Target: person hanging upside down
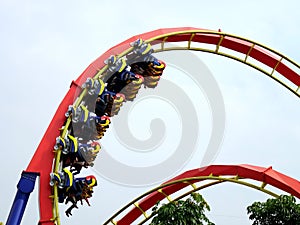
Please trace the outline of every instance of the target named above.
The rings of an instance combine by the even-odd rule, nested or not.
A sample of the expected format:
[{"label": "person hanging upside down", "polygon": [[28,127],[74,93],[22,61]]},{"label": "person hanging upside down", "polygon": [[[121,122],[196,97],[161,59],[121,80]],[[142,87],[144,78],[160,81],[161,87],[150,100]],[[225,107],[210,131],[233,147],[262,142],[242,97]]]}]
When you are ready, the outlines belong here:
[{"label": "person hanging upside down", "polygon": [[93,191],[93,187],[97,186],[97,182],[96,178],[92,175],[84,177],[76,178],[74,176],[68,169],[64,168],[62,172],[56,173],[50,173],[50,185],[53,186],[56,182],[58,186],[58,199],[59,203],[66,203],[71,202],[72,204],[65,212],[67,216],[72,215],[71,210],[78,207],[76,202],[80,201],[82,205],[84,199],[90,207],[89,199],[92,195]]},{"label": "person hanging upside down", "polygon": [[85,88],[87,93],[83,98],[82,100],[85,104],[87,108],[91,110],[95,108],[95,104],[97,97],[101,95],[105,92],[106,88],[106,84],[100,79],[93,80],[95,79],[91,78],[87,78],[86,82],[82,85],[82,88]]},{"label": "person hanging upside down", "polygon": [[108,66],[107,73],[107,90],[116,93],[120,93],[123,88],[134,80],[136,80],[140,78],[134,73],[130,71],[130,67],[127,64],[125,58],[122,58],[118,59],[113,55],[108,58],[105,62]]},{"label": "person hanging upside down", "polygon": [[111,112],[112,104],[113,106],[114,99],[116,95],[116,93],[108,91],[106,88],[101,94],[97,97],[95,107],[95,114],[99,117],[106,115],[110,116]]},{"label": "person hanging upside down", "polygon": [[145,42],[140,38],[130,44],[133,48],[133,51],[129,54],[127,55],[128,63],[129,63],[131,68],[131,72],[145,76],[161,76],[166,65],[163,61],[159,60],[151,54],[155,53],[151,45],[151,44]]},{"label": "person hanging upside down", "polygon": [[88,169],[88,166],[92,166],[94,165],[94,161],[96,158],[101,148],[100,144],[99,143],[95,141],[91,141],[85,144],[79,142],[77,138],[69,134],[68,134],[66,138],[58,137],[56,143],[56,149],[60,148],[62,150],[62,154],[61,156],[63,168],[68,167],[70,167],[70,171],[75,175],[79,174],[83,167]]},{"label": "person hanging upside down", "polygon": [[84,105],[80,105],[79,107],[75,108],[73,106],[72,113],[72,129],[73,135],[83,140],[81,141],[83,142],[87,142],[90,140],[95,140],[99,139],[98,136],[98,126],[104,124],[103,126],[107,126],[107,116],[103,116],[101,117],[97,116],[94,112],[90,112]]}]

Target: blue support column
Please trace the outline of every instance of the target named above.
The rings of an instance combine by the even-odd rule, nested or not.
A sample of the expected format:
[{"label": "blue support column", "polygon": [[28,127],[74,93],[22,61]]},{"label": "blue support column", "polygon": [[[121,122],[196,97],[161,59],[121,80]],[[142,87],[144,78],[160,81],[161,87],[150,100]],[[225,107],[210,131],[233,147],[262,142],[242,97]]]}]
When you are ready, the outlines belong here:
[{"label": "blue support column", "polygon": [[35,184],[36,178],[39,174],[38,173],[28,172],[23,171],[21,177],[17,186],[18,190],[17,192],[12,206],[7,220],[6,225],[18,225],[20,224],[30,195],[34,188]]}]

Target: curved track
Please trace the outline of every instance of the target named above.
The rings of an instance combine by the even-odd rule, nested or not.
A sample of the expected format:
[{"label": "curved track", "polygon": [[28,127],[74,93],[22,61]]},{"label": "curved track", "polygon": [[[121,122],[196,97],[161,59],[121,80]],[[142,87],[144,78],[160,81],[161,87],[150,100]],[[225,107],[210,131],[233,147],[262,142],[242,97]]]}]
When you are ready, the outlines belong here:
[{"label": "curved track", "polygon": [[[144,194],[135,199],[121,209],[104,223],[104,225],[110,224],[119,225],[138,224],[142,224],[144,223],[155,215],[150,209],[159,201],[166,199],[172,202],[172,196],[177,194],[176,192],[180,191],[180,196],[175,199],[180,199],[191,193],[220,183],[227,182],[236,183],[250,187],[266,193],[277,198],[278,195],[272,191],[267,189],[266,186],[269,185],[277,188],[299,198],[300,198],[300,182],[292,178],[273,170],[271,167],[267,168],[249,165],[212,165],[210,166],[196,169],[185,172]],[[253,182],[248,181],[245,179],[249,179]],[[124,216],[123,212],[127,212]],[[259,183],[255,182],[252,181],[259,181]]]},{"label": "curved track", "polygon": [[[87,78],[98,79],[107,68],[103,61],[111,55],[116,55],[121,57],[129,53],[132,49],[129,44],[139,38],[141,38],[152,45],[156,52],[174,50],[191,50],[207,52],[227,57],[239,61],[260,71],[277,81],[292,92],[299,97],[299,91],[300,81],[299,70],[300,66],[283,55],[256,42],[247,39],[217,31],[187,27],[173,28],[161,29],[134,36],[110,49],[89,65],[86,69],[76,80],[72,82],[69,90],[59,106],[53,118],[28,166],[25,172],[31,172],[38,173],[40,177],[39,199],[40,215],[40,219],[39,224],[60,224],[56,195],[56,186],[53,191],[49,184],[49,175],[52,171],[53,161],[55,157],[54,171],[57,170],[58,162],[60,155],[60,151],[53,151],[56,137],[60,135],[60,128],[62,130],[64,123],[66,127],[70,122],[70,118],[66,120],[65,114],[68,109],[68,106],[73,104],[78,106],[86,92],[82,87]],[[168,42],[175,42],[179,45],[176,47],[169,47]],[[62,136],[66,135],[63,131]],[[55,209],[52,211],[48,209]]]}]

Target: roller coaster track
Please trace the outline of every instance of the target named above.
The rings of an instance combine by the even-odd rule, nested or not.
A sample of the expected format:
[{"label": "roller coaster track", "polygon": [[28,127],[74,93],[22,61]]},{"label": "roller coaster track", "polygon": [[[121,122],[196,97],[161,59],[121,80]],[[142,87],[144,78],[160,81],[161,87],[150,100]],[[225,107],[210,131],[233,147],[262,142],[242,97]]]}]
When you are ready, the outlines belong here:
[{"label": "roller coaster track", "polygon": [[[172,201],[181,199],[192,193],[211,186],[226,182],[234,183],[242,185],[261,191],[274,197],[278,197],[278,195],[273,191],[266,189],[267,185],[275,187],[299,198],[300,198],[300,182],[294,179],[280,173],[272,169],[271,167],[267,168],[249,165],[212,165],[210,166],[196,169],[185,172],[157,187],[147,192],[133,200],[126,205],[117,212],[102,225],[112,224],[116,225],[143,224],[153,217],[157,213],[152,211],[152,207],[159,201],[166,199]],[[180,190],[179,197],[177,192]],[[177,196],[174,199],[173,196]]]},{"label": "roller coaster track", "polygon": [[[160,29],[134,36],[123,42],[111,48],[89,65],[86,69],[76,80],[72,82],[69,90],[59,106],[42,139],[25,172],[29,172],[38,173],[40,178],[39,199],[40,216],[39,225],[45,225],[55,224],[60,225],[60,218],[58,209],[57,194],[57,186],[50,187],[49,182],[49,173],[58,171],[61,152],[52,150],[57,136],[64,137],[71,122],[70,117],[66,119],[65,115],[69,105],[79,106],[87,91],[86,89],[82,87],[87,78],[101,79],[108,66],[103,63],[109,56],[114,55],[121,57],[125,56],[132,51],[132,47],[128,44],[139,38],[141,38],[152,45],[156,52],[176,50],[189,50],[207,52],[227,57],[243,63],[267,75],[278,82],[299,97],[300,78],[299,73],[300,69],[299,65],[285,56],[263,45],[253,41],[233,35],[224,33],[220,31],[213,31],[205,29],[184,27],[180,28],[174,28]],[[169,46],[167,44],[176,42],[177,46]]]}]

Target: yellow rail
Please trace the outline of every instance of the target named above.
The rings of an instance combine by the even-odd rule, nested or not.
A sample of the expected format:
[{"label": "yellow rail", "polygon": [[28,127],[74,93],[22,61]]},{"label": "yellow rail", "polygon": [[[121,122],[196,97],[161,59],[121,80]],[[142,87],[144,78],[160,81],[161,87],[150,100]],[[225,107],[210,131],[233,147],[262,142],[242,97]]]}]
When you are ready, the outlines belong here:
[{"label": "yellow rail", "polygon": [[[214,31],[200,30],[188,30],[184,31],[174,32],[156,36],[145,41],[155,46],[161,46],[154,51],[157,52],[179,50],[187,50],[198,51],[216,54],[222,56],[233,59],[249,66],[267,75],[285,87],[292,92],[297,96],[300,97],[300,86],[292,86],[286,81],[274,76],[276,69],[279,64],[283,60],[290,63],[299,69],[300,67],[298,64],[287,57],[278,52],[259,43],[234,35],[221,32]],[[259,47],[272,53],[279,58],[278,63],[269,72],[264,69],[257,64],[249,62],[249,56],[251,52],[255,46],[259,46]],[[220,47],[225,37],[229,37],[233,38],[237,40],[242,40],[252,44],[246,55],[245,53],[243,58],[238,57],[232,54],[220,51]],[[196,34],[206,34],[219,35],[220,39],[214,50],[206,48],[193,47],[193,40]],[[166,43],[169,37],[181,34],[190,34],[191,36],[187,42],[187,46],[165,47],[165,43]],[[53,208],[54,216],[53,220],[55,221],[57,225],[60,225],[60,220],[58,206],[57,186],[55,185],[53,188]],[[59,170],[60,162],[61,150],[57,149],[55,155],[53,172],[57,172]],[[92,79],[95,80],[103,78],[103,74],[107,69],[107,65],[105,65],[99,69]],[[87,90],[83,89],[81,93],[74,103],[74,107],[78,107],[86,94]],[[71,117],[69,116],[65,125],[62,132],[61,137],[64,138],[71,122]],[[133,49],[128,43],[128,47],[129,48],[117,55],[118,58],[125,56],[133,50]],[[245,183],[244,185],[263,191],[271,195],[275,196],[276,194],[266,191],[264,188],[260,187],[253,186],[250,184]],[[239,179],[227,179],[223,178],[222,182],[227,181],[243,184]],[[153,44],[153,42],[161,39],[160,43]],[[192,186],[196,191],[194,184]],[[189,182],[186,179],[185,182]],[[114,221],[111,218],[110,221]]]},{"label": "yellow rail", "polygon": [[[195,181],[192,186],[192,190],[185,190],[185,192],[181,189],[182,194],[176,198],[173,199],[174,202],[185,197],[192,193],[211,186],[225,182],[228,182],[243,185],[270,195],[274,197],[278,197],[279,195],[270,190],[265,189],[265,185],[261,184],[262,185],[257,185],[243,180],[245,179],[237,176],[232,177],[228,177],[216,176],[211,175],[207,176],[191,177],[182,179],[170,182],[157,187],[141,195],[133,200],[123,207],[105,222],[104,221],[103,225],[109,224],[112,221],[118,221],[117,218],[121,213],[133,206],[137,207],[136,206],[137,201],[138,202],[152,193],[157,192],[161,192],[162,189],[169,186],[180,183],[186,183],[191,184],[191,181]],[[151,218],[157,213],[152,211],[152,213],[137,224],[143,224]],[[203,185],[197,186],[197,184],[204,180],[213,181]],[[165,198],[170,197],[170,195],[164,194]],[[173,195],[177,192],[173,192],[171,196]],[[148,211],[143,211],[143,214],[147,212]]]}]

